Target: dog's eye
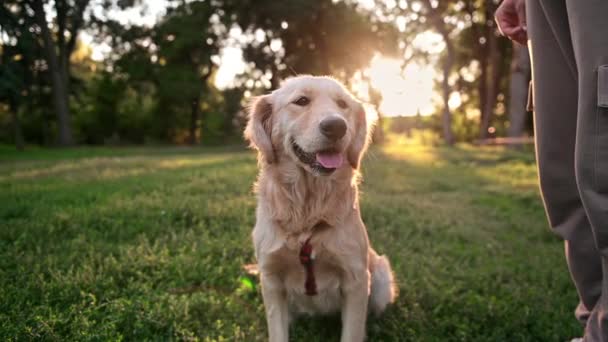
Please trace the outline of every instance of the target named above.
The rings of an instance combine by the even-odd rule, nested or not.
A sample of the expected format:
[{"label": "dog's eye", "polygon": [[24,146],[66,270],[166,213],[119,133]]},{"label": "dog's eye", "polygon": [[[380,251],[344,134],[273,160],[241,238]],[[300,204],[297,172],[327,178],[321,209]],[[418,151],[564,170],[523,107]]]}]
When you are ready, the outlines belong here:
[{"label": "dog's eye", "polygon": [[348,104],[344,100],[340,99],[336,101],[339,107],[343,109],[344,109],[348,108]]},{"label": "dog's eye", "polygon": [[293,103],[299,106],[305,106],[309,104],[310,103],[310,99],[309,98],[305,96],[302,96],[297,99],[298,100],[293,101]]}]

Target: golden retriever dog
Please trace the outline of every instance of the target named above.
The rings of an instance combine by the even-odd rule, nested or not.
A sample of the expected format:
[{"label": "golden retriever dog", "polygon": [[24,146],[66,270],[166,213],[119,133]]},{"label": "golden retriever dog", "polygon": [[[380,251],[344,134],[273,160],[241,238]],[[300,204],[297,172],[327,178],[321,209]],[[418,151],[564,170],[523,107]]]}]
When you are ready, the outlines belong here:
[{"label": "golden retriever dog", "polygon": [[258,151],[259,176],[256,186],[257,198],[256,223],[252,234],[260,277],[270,342],[288,341],[288,326],[291,319],[300,314],[324,314],[341,311],[342,320],[342,341],[364,341],[368,309],[375,314],[380,314],[396,295],[391,267],[387,258],[379,255],[370,247],[366,228],[361,218],[358,200],[359,164],[368,144],[371,124],[362,106],[340,83],[328,77],[299,76],[285,81],[281,88],[268,95],[256,98],[250,110],[245,136]]}]

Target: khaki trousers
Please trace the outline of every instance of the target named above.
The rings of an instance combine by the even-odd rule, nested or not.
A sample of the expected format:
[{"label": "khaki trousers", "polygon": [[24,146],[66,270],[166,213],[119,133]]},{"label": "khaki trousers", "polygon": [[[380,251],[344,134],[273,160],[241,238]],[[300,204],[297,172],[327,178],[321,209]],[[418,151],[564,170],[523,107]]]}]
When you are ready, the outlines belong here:
[{"label": "khaki trousers", "polygon": [[566,257],[571,275],[580,299],[575,315],[585,326],[585,341],[608,341],[608,0],[527,0],[526,5],[533,72],[534,113],[536,149],[542,195],[550,225],[565,241]]}]

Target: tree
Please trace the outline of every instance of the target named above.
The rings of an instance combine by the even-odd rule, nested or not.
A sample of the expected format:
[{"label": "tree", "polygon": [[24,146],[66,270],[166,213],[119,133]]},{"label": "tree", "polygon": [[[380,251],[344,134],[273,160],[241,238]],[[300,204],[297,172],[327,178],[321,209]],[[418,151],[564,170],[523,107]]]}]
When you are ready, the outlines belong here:
[{"label": "tree", "polygon": [[[472,25],[476,34],[472,37],[477,40],[472,42],[472,46],[477,48],[471,49],[476,59],[480,62],[479,92],[481,120],[480,121],[479,138],[484,139],[488,137],[488,132],[493,116],[501,86],[501,82],[506,77],[505,68],[505,59],[506,45],[504,41],[500,40],[498,32],[493,17],[498,5],[496,1],[483,1],[477,11],[480,19],[479,22]],[[471,1],[467,1],[468,6],[471,6]]]},{"label": "tree", "polygon": [[375,53],[396,54],[396,30],[393,24],[381,22],[372,14],[358,7],[356,3],[347,1],[317,0],[284,1],[260,0],[245,0],[235,8],[236,22],[244,32],[254,37],[245,49],[245,59],[254,64],[260,77],[270,76],[271,88],[276,88],[280,80],[295,74],[331,75],[348,84],[355,72],[367,66]]},{"label": "tree", "polygon": [[0,36],[6,37],[0,46],[0,102],[4,102],[10,113],[15,145],[20,150],[24,148],[25,141],[20,118],[20,110],[25,103],[33,104],[35,85],[41,71],[36,65],[41,58],[36,39],[31,29],[34,20],[22,2],[16,1],[6,1],[0,7]]},{"label": "tree", "polygon": [[[223,101],[223,107],[222,109],[225,114],[223,126],[223,130],[224,136],[228,136],[232,135],[235,127],[241,127],[235,122],[236,116],[243,107],[242,102],[243,97],[244,89],[236,87],[236,88],[228,89],[224,90],[222,95]],[[240,130],[239,135],[240,137]]]},{"label": "tree", "polygon": [[[441,74],[440,91],[442,102],[441,124],[444,141],[449,145],[453,144],[455,140],[452,128],[452,113],[449,106],[449,100],[454,88],[451,82],[451,76],[455,70],[457,54],[457,48],[455,44],[456,38],[461,31],[458,27],[458,22],[462,20],[461,3],[448,1],[417,0],[408,2],[402,2],[390,7],[386,5],[383,8],[387,19],[400,19],[408,30],[403,30],[400,37],[401,43],[405,50],[405,54],[411,57],[404,64],[416,59],[421,59],[427,62],[438,62],[441,66]],[[428,32],[434,32],[440,37],[444,47],[443,52],[438,59],[429,52],[413,43],[419,35]]]},{"label": "tree", "polygon": [[519,137],[523,134],[525,126],[527,110],[528,85],[530,78],[531,68],[529,52],[526,46],[522,46],[513,42],[513,56],[511,66],[511,74],[509,90],[510,96],[508,109],[509,113],[510,125],[508,131],[508,137]]},{"label": "tree", "polygon": [[201,97],[209,88],[209,81],[215,67],[211,57],[219,53],[220,34],[215,26],[220,24],[212,22],[212,17],[217,11],[216,3],[207,1],[199,2],[184,3],[169,11],[167,15],[155,27],[153,40],[158,47],[157,84],[160,89],[159,96],[170,96],[171,100],[178,103],[182,102],[190,104],[190,115],[187,142],[194,145],[197,141],[198,124],[201,114]]},{"label": "tree", "polygon": [[21,124],[19,119],[18,106],[19,93],[23,87],[20,78],[15,72],[14,67],[11,67],[12,62],[7,55],[8,54],[3,53],[0,59],[0,101],[8,103],[7,107],[11,115],[11,123],[13,131],[15,146],[17,150],[23,150],[25,146]]},{"label": "tree", "polygon": [[11,122],[16,147],[19,151],[24,149],[24,143],[23,136],[18,114],[18,103],[24,87],[23,80],[20,76],[22,72],[22,66],[19,62],[22,57],[20,46],[23,40],[17,39],[23,31],[15,14],[19,10],[16,8],[12,11],[3,4],[0,8],[0,17],[1,21],[0,30],[0,36],[6,35],[15,41],[12,46],[5,43],[0,50],[0,101],[6,103],[11,116]]},{"label": "tree", "polygon": [[455,139],[452,130],[452,114],[449,105],[449,100],[452,92],[452,88],[450,84],[450,76],[454,67],[456,56],[456,50],[451,35],[455,30],[445,19],[446,12],[449,10],[450,3],[446,2],[423,0],[423,6],[426,10],[426,14],[427,21],[431,24],[433,29],[441,36],[445,45],[445,55],[443,56],[442,67],[441,94],[443,105],[442,118],[443,136],[445,141],[448,145],[452,145]]},{"label": "tree", "polygon": [[[488,128],[492,123],[499,98],[505,97],[501,91],[506,86],[507,76],[506,70],[509,62],[509,45],[498,37],[493,19],[493,14],[499,1],[493,0],[484,1],[474,0],[442,1],[431,0],[413,0],[382,7],[387,19],[394,21],[400,20],[405,28],[402,32],[400,40],[407,58],[404,64],[420,58],[425,63],[440,64],[441,74],[439,89],[442,100],[442,128],[444,140],[449,143],[455,140],[454,125],[478,123],[476,127],[466,127],[466,139],[473,139],[473,129],[477,135],[485,137]],[[420,35],[433,31],[441,38],[443,49],[439,51],[427,51],[423,45],[417,47],[416,40]],[[460,92],[463,109],[450,110],[448,103],[451,95],[455,92]],[[478,122],[469,118],[468,113],[477,109],[480,113]],[[455,114],[467,117],[453,119]]]},{"label": "tree", "polygon": [[[234,114],[243,96],[277,87],[282,79],[295,74],[330,74],[351,87],[366,81],[365,69],[375,54],[391,55],[402,54],[403,66],[410,62],[438,65],[437,93],[441,95],[440,111],[433,121],[447,143],[485,137],[489,126],[495,126],[499,134],[505,133],[508,122],[506,112],[510,112],[512,135],[521,125],[515,103],[521,107],[523,83],[518,62],[512,66],[511,91],[507,72],[513,51],[509,43],[497,37],[492,16],[498,0],[439,0],[375,1],[376,5],[372,10],[357,0],[212,0],[196,1],[168,0],[165,14],[152,25],[125,24],[111,13],[140,4],[143,12],[146,6],[139,0],[5,0],[0,6],[0,99],[4,115],[13,125],[14,141],[49,142],[55,130],[61,145],[75,142],[103,143],[114,137],[131,142],[142,142],[148,140],[196,143],[222,140],[221,134],[231,132]],[[222,50],[226,46],[242,47],[246,63],[245,73],[235,82],[236,89],[221,91],[213,86]],[[111,48],[102,61],[77,61],[78,33],[83,30],[92,36],[96,44],[108,44]],[[381,95],[370,88],[366,98],[378,108]],[[454,94],[460,94],[461,105],[450,108],[449,101]],[[78,112],[70,113],[70,108],[79,108]]]},{"label": "tree", "polygon": [[75,47],[78,36],[84,22],[84,12],[88,5],[90,0],[54,0],[56,20],[53,26],[57,32],[52,32],[47,21],[47,16],[44,0],[25,0],[33,10],[39,30],[47,64],[50,74],[55,108],[59,130],[59,145],[68,146],[74,143],[72,131],[69,104],[70,80],[70,57]]},{"label": "tree", "polygon": [[204,1],[195,2],[171,1],[164,16],[152,27],[135,26],[125,27],[119,23],[107,18],[101,18],[95,21],[95,28],[98,32],[98,36],[106,37],[112,46],[113,54],[109,60],[116,61],[109,66],[116,74],[125,76],[129,86],[142,90],[154,89],[156,123],[152,129],[154,138],[166,141],[182,141],[191,144],[197,143],[204,127],[207,112],[206,108],[211,108],[206,101],[216,101],[211,80],[217,67],[213,57],[218,55],[226,33],[224,3],[220,1]]},{"label": "tree", "polygon": [[384,142],[384,137],[383,116],[380,110],[380,106],[382,102],[383,98],[382,93],[377,89],[372,86],[371,80],[367,76],[366,81],[368,85],[368,93],[369,103],[373,106],[376,111],[377,115],[377,119],[376,126],[373,131],[372,141],[376,143],[380,143]]}]

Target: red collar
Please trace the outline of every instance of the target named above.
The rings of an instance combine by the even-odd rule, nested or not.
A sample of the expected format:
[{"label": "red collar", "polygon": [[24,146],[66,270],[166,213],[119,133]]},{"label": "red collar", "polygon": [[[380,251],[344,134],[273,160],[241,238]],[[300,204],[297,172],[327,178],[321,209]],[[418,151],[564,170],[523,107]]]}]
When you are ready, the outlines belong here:
[{"label": "red collar", "polygon": [[300,262],[305,268],[306,273],[306,277],[305,284],[306,295],[313,296],[317,294],[317,290],[315,278],[314,273],[314,259],[312,255],[312,246],[310,243],[311,237],[309,237],[304,243],[301,248],[299,256]]}]

